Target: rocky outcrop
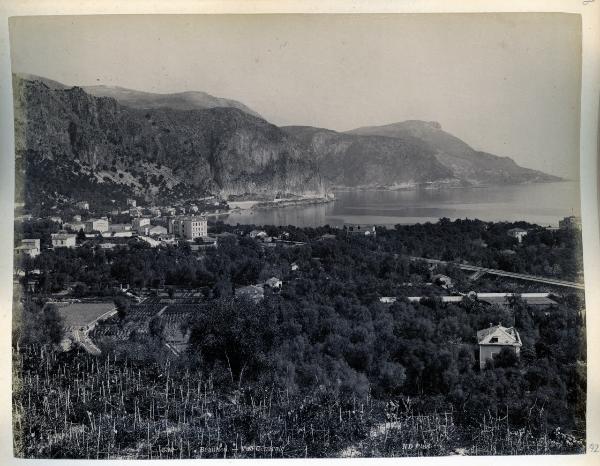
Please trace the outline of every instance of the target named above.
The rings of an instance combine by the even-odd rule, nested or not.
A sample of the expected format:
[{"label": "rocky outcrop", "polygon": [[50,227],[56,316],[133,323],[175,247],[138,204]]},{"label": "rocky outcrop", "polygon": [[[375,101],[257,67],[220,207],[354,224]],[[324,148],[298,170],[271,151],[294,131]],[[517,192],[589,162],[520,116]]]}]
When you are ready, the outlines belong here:
[{"label": "rocky outcrop", "polygon": [[318,193],[324,190],[314,158],[298,141],[268,122],[236,108],[220,107],[196,110],[177,110],[170,108],[137,109],[121,105],[113,98],[92,96],[81,88],[53,89],[41,82],[15,78],[14,85],[17,165],[22,168],[29,186],[40,181],[51,191],[61,193],[71,191],[68,186],[71,181],[83,189],[86,182],[99,185],[103,184],[150,198],[158,196],[198,195],[210,193],[223,195],[253,193],[269,195]]},{"label": "rocky outcrop", "polygon": [[439,123],[413,120],[381,126],[359,128],[346,133],[357,136],[373,136],[397,139],[415,138],[419,140],[426,151],[433,153],[438,161],[452,172],[453,177],[468,183],[477,185],[484,184],[513,184],[533,182],[541,182],[560,181],[559,177],[519,166],[510,157],[501,157],[488,153],[475,150],[463,141],[456,137],[444,131]]}]

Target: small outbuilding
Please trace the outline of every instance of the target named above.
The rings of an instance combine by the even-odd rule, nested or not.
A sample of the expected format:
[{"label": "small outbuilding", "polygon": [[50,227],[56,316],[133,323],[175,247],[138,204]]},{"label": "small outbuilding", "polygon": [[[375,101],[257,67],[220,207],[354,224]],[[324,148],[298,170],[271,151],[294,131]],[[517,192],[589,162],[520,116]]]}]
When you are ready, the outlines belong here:
[{"label": "small outbuilding", "polygon": [[274,290],[280,290],[282,286],[283,282],[279,278],[275,277],[271,277],[270,279],[266,280],[265,285],[269,287]]}]

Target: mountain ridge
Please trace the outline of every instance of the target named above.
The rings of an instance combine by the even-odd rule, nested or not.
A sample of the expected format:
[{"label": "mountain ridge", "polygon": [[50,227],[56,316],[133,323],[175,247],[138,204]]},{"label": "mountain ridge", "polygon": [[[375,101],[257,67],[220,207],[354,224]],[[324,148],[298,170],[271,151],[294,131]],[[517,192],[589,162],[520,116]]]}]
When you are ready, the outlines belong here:
[{"label": "mountain ridge", "polygon": [[176,110],[185,110],[206,109],[220,107],[226,107],[237,108],[251,115],[262,118],[260,114],[239,101],[221,97],[217,97],[202,91],[185,91],[173,93],[160,93],[136,90],[120,86],[102,85],[76,86],[69,86],[54,80],[26,73],[13,73],[18,78],[33,81],[38,81],[43,83],[53,90],[64,90],[76,87],[80,87],[89,94],[99,97],[109,97],[113,98],[122,105],[141,109],[160,108],[172,108]]},{"label": "mountain ridge", "polygon": [[216,193],[223,196],[251,194],[271,197],[280,193],[287,194],[322,193],[323,188],[318,171],[311,157],[305,157],[304,148],[276,126],[236,108],[217,107],[209,109],[177,110],[170,108],[139,109],[121,105],[113,98],[92,96],[81,88],[51,89],[41,82],[16,79],[14,84],[15,112],[15,135],[17,166],[28,189],[37,192],[34,197],[53,197],[78,198],[84,193],[97,192],[110,197],[110,190],[149,199],[167,199]]},{"label": "mountain ridge", "polygon": [[[309,126],[277,126],[240,108],[226,105],[207,108],[188,108],[189,100],[180,109],[151,99],[134,105],[123,105],[125,88],[111,87],[111,93],[119,89],[121,101],[109,95],[96,96],[80,86],[69,87],[46,78],[34,79],[13,75],[17,169],[30,190],[37,191],[38,198],[61,197],[72,199],[83,196],[92,197],[101,193],[107,199],[112,192],[152,199],[200,195],[272,197],[283,195],[323,195],[330,187],[371,189],[416,187],[423,184],[445,186],[474,186],[556,181],[561,178],[518,166],[512,159],[475,150],[458,138],[444,131],[439,123],[411,120],[380,126],[363,127],[343,132]],[[192,91],[171,95],[205,95]],[[139,91],[132,91],[137,100]],[[26,193],[21,182],[20,191]]]},{"label": "mountain ridge", "polygon": [[397,138],[409,136],[415,137],[423,141],[426,146],[435,153],[437,159],[445,166],[451,169],[456,177],[467,181],[473,184],[487,183],[492,184],[498,184],[502,183],[515,184],[526,182],[540,182],[561,181],[561,177],[544,173],[540,171],[519,166],[511,157],[499,156],[482,151],[477,151],[457,137],[444,131],[440,123],[434,121],[406,120],[406,121],[377,126],[360,127],[346,132],[345,134],[379,136]]}]

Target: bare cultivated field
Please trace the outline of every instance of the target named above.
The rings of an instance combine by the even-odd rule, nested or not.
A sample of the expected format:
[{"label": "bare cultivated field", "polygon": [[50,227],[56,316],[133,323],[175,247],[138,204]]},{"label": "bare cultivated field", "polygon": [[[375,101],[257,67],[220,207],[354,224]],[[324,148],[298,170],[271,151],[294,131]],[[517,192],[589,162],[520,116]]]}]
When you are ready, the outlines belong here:
[{"label": "bare cultivated field", "polygon": [[64,321],[65,326],[70,327],[82,327],[92,322],[102,315],[112,311],[115,307],[113,302],[95,302],[93,303],[58,303],[57,305],[59,312]]}]

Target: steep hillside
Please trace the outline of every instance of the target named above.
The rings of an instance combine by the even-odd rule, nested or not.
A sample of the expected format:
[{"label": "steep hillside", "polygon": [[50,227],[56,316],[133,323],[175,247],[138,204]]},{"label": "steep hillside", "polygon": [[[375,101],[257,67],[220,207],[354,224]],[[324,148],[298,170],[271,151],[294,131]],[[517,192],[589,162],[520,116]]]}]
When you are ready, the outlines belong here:
[{"label": "steep hillside", "polygon": [[[199,110],[219,107],[236,108],[256,117],[260,117],[260,115],[242,103],[234,100],[213,96],[205,92],[193,91],[165,94],[147,92],[129,89],[117,86],[97,85],[93,86],[79,86],[86,92],[97,97],[109,97],[114,99],[122,105],[140,109],[161,108],[170,108],[178,110]],[[31,81],[38,81],[45,84],[51,89],[68,89],[72,87],[50,79],[20,72],[16,77]]]},{"label": "steep hillside", "polygon": [[534,170],[521,167],[508,157],[500,157],[484,152],[476,151],[463,141],[456,137],[442,130],[441,125],[436,122],[427,122],[414,120],[381,126],[365,127],[349,131],[345,134],[368,136],[377,136],[403,139],[409,137],[417,138],[433,153],[440,163],[451,170],[455,177],[473,184],[491,184],[558,181],[560,178]]},{"label": "steep hillside", "polygon": [[207,109],[221,107],[236,108],[256,117],[260,117],[260,115],[238,101],[213,96],[204,92],[194,91],[166,94],[151,93],[133,90],[120,87],[106,86],[87,86],[82,88],[90,94],[99,97],[109,97],[113,98],[123,105],[141,109],[156,108],[170,108],[180,110],[188,110]]},{"label": "steep hillside", "polygon": [[322,192],[322,185],[315,163],[296,140],[266,121],[234,108],[217,108],[194,110],[177,110],[170,108],[139,109],[120,105],[114,98],[92,96],[80,88],[51,89],[44,83],[15,77],[14,84],[17,169],[21,171],[29,196],[43,196],[75,198],[91,194],[135,193],[149,199],[191,196],[212,193],[223,195],[251,193],[268,197],[283,193]]},{"label": "steep hillside", "polygon": [[325,129],[302,126],[290,126],[282,128],[309,147],[316,155],[316,159],[323,177],[334,185],[342,187],[379,187],[447,180],[453,177],[452,171],[440,163],[436,158],[433,151],[426,147],[419,139],[409,136],[402,138],[392,138],[376,136],[365,136],[341,133]]}]

